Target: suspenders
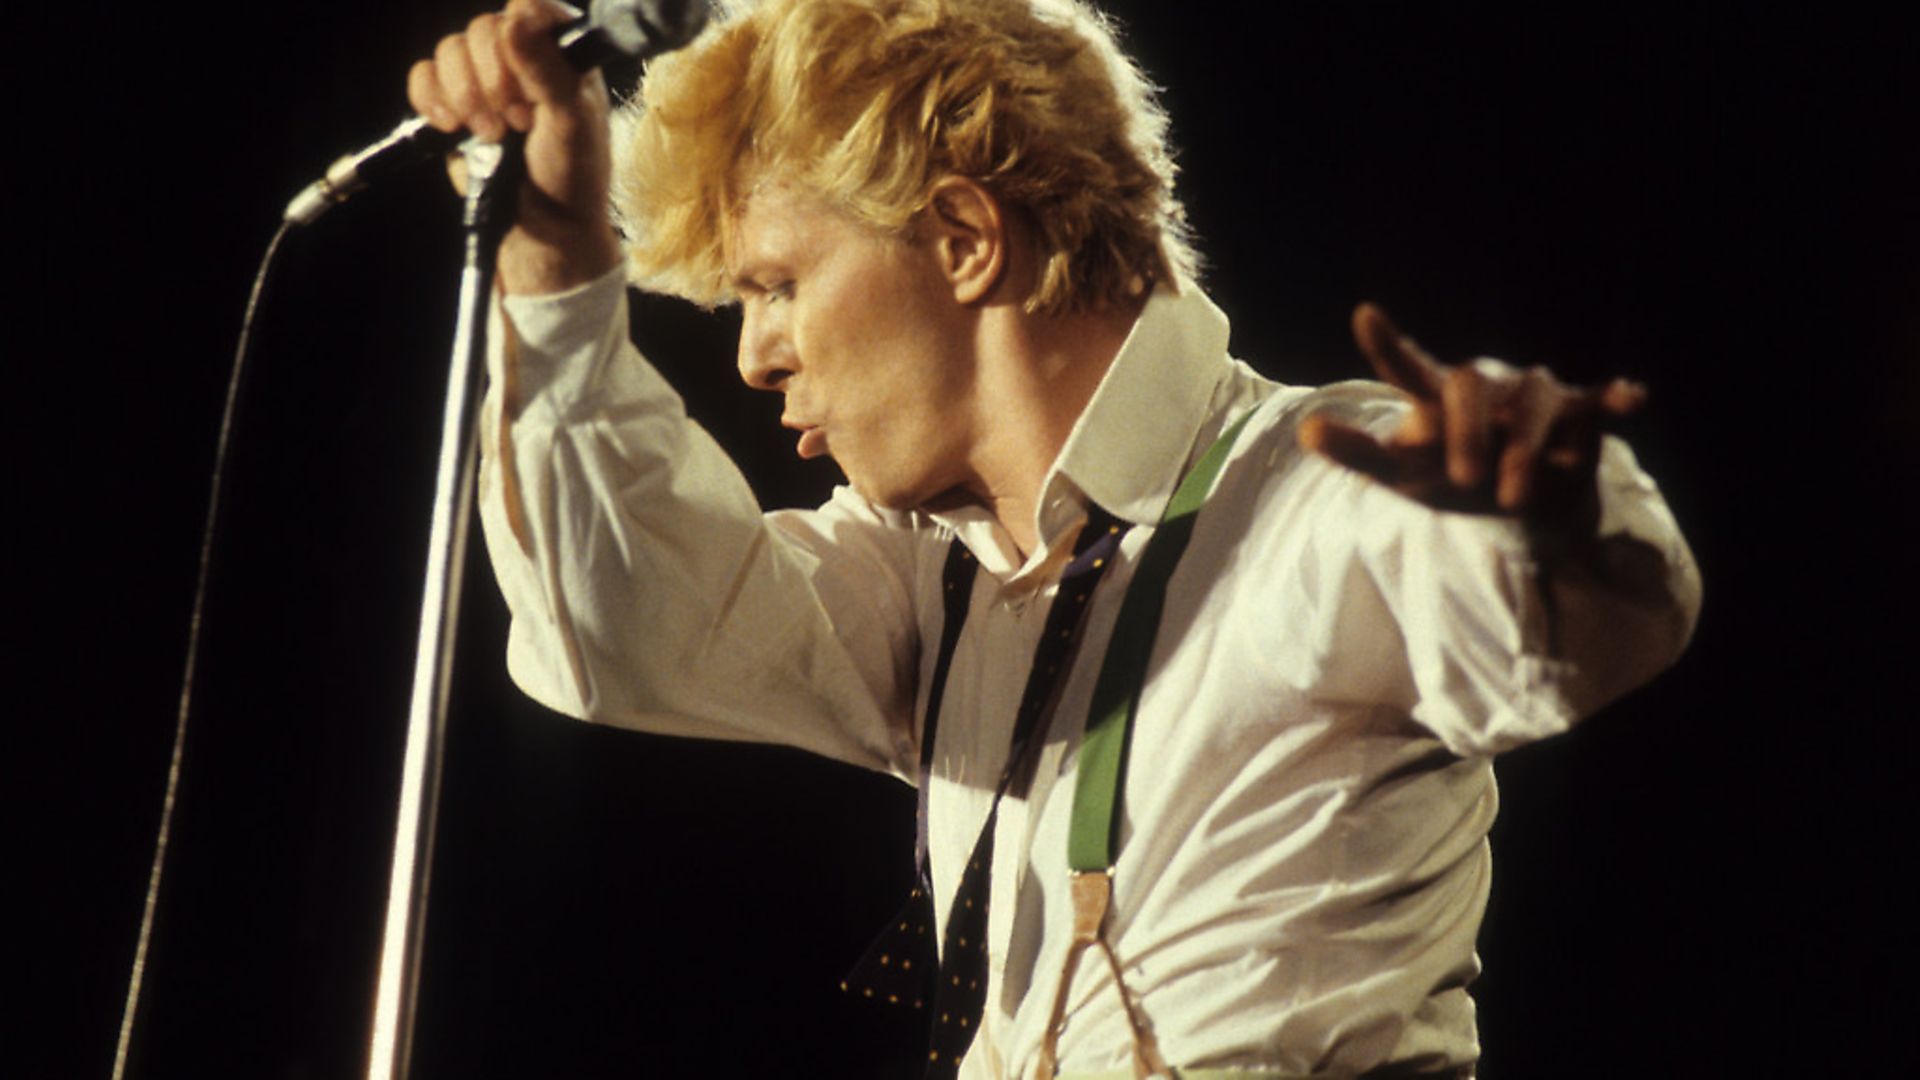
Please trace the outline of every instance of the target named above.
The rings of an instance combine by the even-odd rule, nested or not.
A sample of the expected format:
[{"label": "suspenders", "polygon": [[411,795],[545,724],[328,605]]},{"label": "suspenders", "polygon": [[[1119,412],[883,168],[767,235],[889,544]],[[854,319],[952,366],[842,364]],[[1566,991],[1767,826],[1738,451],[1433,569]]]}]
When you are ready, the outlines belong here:
[{"label": "suspenders", "polygon": [[1057,1046],[1069,985],[1087,947],[1096,945],[1106,960],[1132,1034],[1135,1074],[1139,1077],[1172,1075],[1125,984],[1121,966],[1103,929],[1110,904],[1126,762],[1131,730],[1164,604],[1166,587],[1193,532],[1198,514],[1235,440],[1252,414],[1248,413],[1228,427],[1182,480],[1142,554],[1140,564],[1126,592],[1093,693],[1079,757],[1068,850],[1074,920],[1073,935],[1052,1006],[1039,1058],[1037,1076],[1050,1079],[1057,1070]]},{"label": "suspenders", "polygon": [[[1079,754],[1068,850],[1074,917],[1074,933],[1041,1050],[1039,1076],[1051,1077],[1056,1070],[1056,1049],[1069,984],[1085,949],[1097,945],[1108,964],[1134,1036],[1135,1072],[1140,1076],[1171,1075],[1125,987],[1119,962],[1103,932],[1110,899],[1130,731],[1164,603],[1166,587],[1192,533],[1198,514],[1250,412],[1228,427],[1186,475],[1169,502],[1129,584],[1095,686]],[[957,539],[950,550],[944,581],[945,621],[933,676],[922,742],[917,854],[925,888],[927,794],[940,701],[977,566]],[[1071,617],[1077,619],[1092,583],[1068,585],[1076,567],[1087,567],[1094,582],[1117,547],[1120,528],[1095,507],[1055,601],[1056,610],[1077,599]],[[1033,729],[1024,703],[1007,772],[1011,773]],[[1043,677],[1044,657],[1037,655],[1026,696]],[[982,844],[988,844],[996,815],[990,814]],[[1047,636],[1056,635],[1054,612],[1050,613]]]}]

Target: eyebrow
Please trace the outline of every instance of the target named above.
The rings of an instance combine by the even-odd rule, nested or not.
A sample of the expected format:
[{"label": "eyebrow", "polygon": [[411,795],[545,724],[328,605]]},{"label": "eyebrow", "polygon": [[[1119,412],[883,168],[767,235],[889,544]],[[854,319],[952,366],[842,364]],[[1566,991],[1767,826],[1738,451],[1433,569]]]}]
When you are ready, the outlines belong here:
[{"label": "eyebrow", "polygon": [[737,294],[748,294],[759,295],[771,291],[767,286],[761,284],[756,275],[750,272],[731,275],[730,284]]},{"label": "eyebrow", "polygon": [[772,277],[783,280],[793,277],[795,270],[790,260],[784,257],[755,256],[750,254],[740,260],[727,276],[736,292],[760,294],[769,291],[769,287],[760,283]]}]

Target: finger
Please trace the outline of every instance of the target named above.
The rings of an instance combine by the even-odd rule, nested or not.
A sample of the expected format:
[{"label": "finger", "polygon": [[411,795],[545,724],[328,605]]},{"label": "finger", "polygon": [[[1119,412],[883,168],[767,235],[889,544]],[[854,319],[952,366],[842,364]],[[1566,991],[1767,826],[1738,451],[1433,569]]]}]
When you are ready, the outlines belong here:
[{"label": "finger", "polygon": [[1486,478],[1490,449],[1490,422],[1492,387],[1488,378],[1470,364],[1449,371],[1442,386],[1443,430],[1445,439],[1447,475],[1451,484],[1463,489],[1477,488]]},{"label": "finger", "polygon": [[513,76],[502,56],[498,16],[487,12],[475,17],[467,27],[468,54],[471,60],[477,88],[490,110],[507,122],[509,109],[522,100]]},{"label": "finger", "polygon": [[1312,415],[1302,421],[1298,435],[1299,444],[1308,451],[1324,455],[1343,466],[1390,485],[1399,482],[1406,471],[1401,455],[1391,448],[1382,444],[1366,432],[1322,415]]},{"label": "finger", "polygon": [[1368,301],[1356,306],[1353,318],[1353,333],[1360,348],[1382,379],[1422,400],[1435,401],[1440,399],[1446,368],[1429,355],[1412,339],[1401,334],[1380,308]]},{"label": "finger", "polygon": [[423,117],[436,129],[449,133],[459,130],[461,124],[447,103],[438,80],[434,63],[429,60],[420,60],[408,72],[407,90],[409,102],[415,113]]},{"label": "finger", "polygon": [[506,63],[521,82],[527,100],[537,105],[569,105],[579,93],[581,75],[566,61],[554,38],[553,31],[570,17],[552,5],[525,0],[513,0],[504,13],[503,37],[506,47],[503,51]]},{"label": "finger", "polygon": [[456,192],[463,197],[468,193],[469,170],[466,155],[456,150],[446,155],[445,162],[449,179]]},{"label": "finger", "polygon": [[1628,416],[1645,406],[1648,396],[1648,391],[1644,384],[1621,378],[1617,378],[1610,381],[1599,393],[1598,401],[1602,412],[1613,417]]},{"label": "finger", "polygon": [[504,132],[504,125],[498,116],[492,112],[479,88],[466,38],[462,35],[451,35],[441,40],[435,51],[434,60],[436,71],[448,105],[464,126],[482,140],[497,140]]},{"label": "finger", "polygon": [[[1387,445],[1395,449],[1444,451],[1442,445],[1446,432],[1444,410],[1441,402],[1414,399],[1398,425],[1385,441]],[[1441,454],[1435,453],[1435,459],[1439,460]]]},{"label": "finger", "polygon": [[[1509,405],[1510,416],[1506,445],[1501,455],[1495,501],[1506,511],[1518,511],[1530,505],[1537,491],[1540,470],[1547,464],[1543,455],[1556,424],[1578,423],[1575,413],[1590,413],[1592,407],[1574,395],[1569,395],[1561,384],[1543,369],[1533,368],[1524,373]],[[1554,461],[1556,467],[1569,467],[1577,462]]]}]

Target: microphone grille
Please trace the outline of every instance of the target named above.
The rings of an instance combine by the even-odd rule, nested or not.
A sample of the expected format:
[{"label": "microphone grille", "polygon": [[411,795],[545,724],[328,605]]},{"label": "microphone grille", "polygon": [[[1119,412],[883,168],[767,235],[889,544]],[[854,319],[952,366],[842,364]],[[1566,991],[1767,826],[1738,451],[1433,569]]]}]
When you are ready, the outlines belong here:
[{"label": "microphone grille", "polygon": [[692,41],[704,26],[709,16],[709,0],[593,0],[590,9],[590,22],[618,52],[632,58],[641,59],[682,47]]}]

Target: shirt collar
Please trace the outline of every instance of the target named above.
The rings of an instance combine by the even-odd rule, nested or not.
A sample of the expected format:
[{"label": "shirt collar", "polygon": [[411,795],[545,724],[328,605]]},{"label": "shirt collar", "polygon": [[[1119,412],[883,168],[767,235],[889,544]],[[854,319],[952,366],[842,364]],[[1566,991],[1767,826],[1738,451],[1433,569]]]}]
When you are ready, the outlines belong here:
[{"label": "shirt collar", "polygon": [[1229,373],[1227,317],[1195,286],[1187,283],[1178,293],[1156,290],[1070,434],[1041,489],[1043,516],[1061,478],[1070,481],[1088,499],[1130,523],[1156,523],[1195,451],[1214,390]]},{"label": "shirt collar", "polygon": [[1012,587],[1040,584],[1060,562],[1091,501],[1129,523],[1156,523],[1191,460],[1215,390],[1230,372],[1228,318],[1194,285],[1186,282],[1179,291],[1155,290],[1043,480],[1037,512],[1040,547],[1022,563],[1009,538],[984,508],[972,505],[930,515],[950,527],[973,550],[983,566]]}]

